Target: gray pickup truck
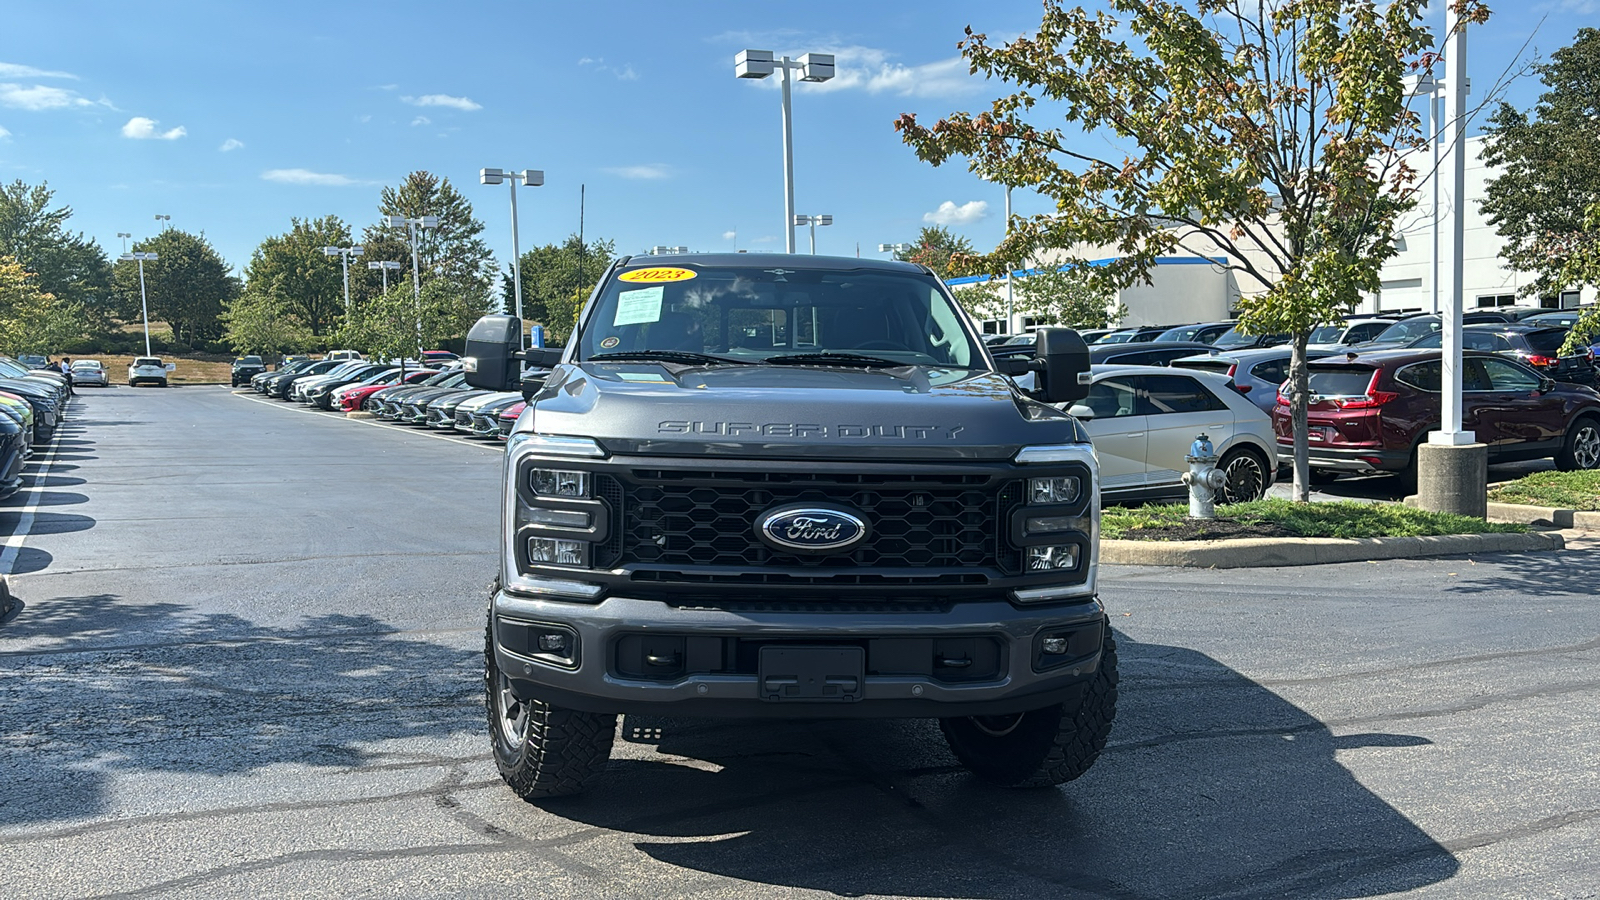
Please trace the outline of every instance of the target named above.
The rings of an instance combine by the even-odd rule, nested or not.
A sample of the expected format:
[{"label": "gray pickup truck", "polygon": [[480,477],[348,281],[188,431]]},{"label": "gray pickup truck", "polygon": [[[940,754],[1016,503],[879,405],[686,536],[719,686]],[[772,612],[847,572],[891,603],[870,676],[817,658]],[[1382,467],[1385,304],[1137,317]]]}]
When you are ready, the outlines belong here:
[{"label": "gray pickup truck", "polygon": [[[1070,329],[1043,329],[1033,358],[995,361],[971,321],[930,269],[903,262],[766,254],[696,254],[618,259],[599,282],[564,350],[519,350],[522,323],[510,316],[486,316],[470,330],[464,364],[474,387],[514,391],[524,366],[554,368],[529,394],[505,453],[502,564],[488,607],[486,703],[495,759],[505,782],[527,800],[579,792],[606,768],[618,715],[937,718],[956,758],[982,778],[1010,786],[1055,786],[1085,773],[1105,744],[1115,714],[1116,648],[1096,587],[1099,499],[1096,456],[1082,427],[1058,408],[1088,393],[1088,350]],[[1025,393],[1009,377],[1026,373],[1040,389]]]}]

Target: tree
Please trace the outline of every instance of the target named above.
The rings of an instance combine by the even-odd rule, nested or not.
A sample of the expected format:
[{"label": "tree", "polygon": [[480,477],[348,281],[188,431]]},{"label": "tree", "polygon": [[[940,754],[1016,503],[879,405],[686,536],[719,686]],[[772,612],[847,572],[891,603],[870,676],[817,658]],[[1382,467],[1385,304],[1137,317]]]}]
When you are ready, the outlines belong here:
[{"label": "tree", "polygon": [[[1600,201],[1596,201],[1587,208],[1580,233],[1573,235],[1563,247],[1563,265],[1554,278],[1557,283],[1567,285],[1600,285]],[[1591,305],[1581,313],[1568,333],[1559,353],[1563,355],[1575,355],[1584,351],[1600,332],[1600,305]]]},{"label": "tree", "polygon": [[[292,227],[287,233],[266,238],[255,250],[244,277],[248,290],[263,301],[252,301],[248,306],[258,309],[270,308],[295,320],[293,324],[303,327],[314,338],[324,336],[344,313],[344,286],[341,259],[323,254],[322,248],[329,246],[348,247],[351,243],[351,229],[338,217],[332,215],[313,220],[292,219]],[[362,257],[353,259],[352,275],[353,281]]]},{"label": "tree", "polygon": [[[410,173],[398,187],[383,187],[380,197],[380,223],[367,227],[363,233],[364,259],[400,261],[406,274],[412,272],[412,252],[407,227],[387,225],[389,215],[409,218],[438,217],[438,227],[417,229],[417,256],[424,286],[432,279],[443,279],[475,295],[486,293],[495,276],[495,267],[489,246],[480,238],[485,226],[474,217],[470,202],[445,179],[422,170]],[[360,296],[381,294],[381,273],[361,267],[362,278]],[[356,292],[356,271],[352,268],[352,291]]]},{"label": "tree", "polygon": [[[523,252],[521,261],[524,315],[530,321],[541,322],[554,332],[568,334],[573,324],[565,318],[570,313],[575,315],[577,310],[570,308],[571,297],[576,292],[583,294],[578,308],[610,264],[615,254],[615,242],[608,240],[582,241],[575,233],[559,244],[548,244]],[[513,310],[511,273],[507,272],[504,278],[508,309]]]},{"label": "tree", "polygon": [[1015,281],[1016,308],[1025,315],[1033,317],[1039,324],[1064,325],[1087,328],[1106,328],[1118,323],[1128,312],[1120,303],[1112,308],[1113,295],[1107,293],[1102,285],[1095,284],[1079,270],[1063,270],[1048,269]]},{"label": "tree", "polygon": [[897,252],[894,257],[900,260],[928,266],[942,280],[947,280],[957,273],[952,272],[951,263],[953,258],[972,256],[975,250],[969,239],[957,236],[946,227],[937,225],[923,228],[910,250]]},{"label": "tree", "polygon": [[250,286],[240,295],[227,303],[221,317],[224,328],[224,338],[238,354],[268,354],[302,351],[311,347],[314,341],[312,333],[302,326],[284,301],[273,293]]},{"label": "tree", "polygon": [[478,318],[490,311],[491,305],[487,293],[469,294],[442,278],[424,283],[419,297],[415,295],[409,280],[391,283],[388,293],[380,293],[355,305],[338,333],[340,342],[375,358],[392,359],[415,357],[419,351],[462,336]]},{"label": "tree", "polygon": [[1487,183],[1481,209],[1504,241],[1499,255],[1516,269],[1537,274],[1534,282],[1521,288],[1524,294],[1546,297],[1591,281],[1575,280],[1563,271],[1573,250],[1595,226],[1585,224],[1585,213],[1600,201],[1600,29],[1586,28],[1579,30],[1573,44],[1553,53],[1548,63],[1535,67],[1546,88],[1529,114],[1502,103],[1487,123],[1482,159],[1501,173]]},{"label": "tree", "polygon": [[50,208],[54,194],[45,183],[32,187],[18,180],[0,188],[0,252],[10,255],[28,272],[36,276],[38,289],[70,307],[76,307],[89,319],[77,330],[108,328],[112,313],[111,266],[104,251],[92,240],[66,230],[65,225],[74,213],[70,206]]},{"label": "tree", "polygon": [[[151,321],[167,321],[176,343],[196,346],[216,340],[223,334],[223,324],[220,317],[225,304],[240,294],[241,284],[229,272],[229,267],[205,239],[170,227],[155,237],[134,244],[134,251],[158,253],[158,260],[144,262],[143,271]],[[132,319],[138,315],[141,299],[138,263],[128,261],[120,264],[115,273],[115,288]]]},{"label": "tree", "polygon": [[81,309],[75,304],[63,301],[42,289],[42,278],[28,270],[10,256],[0,255],[0,347],[11,353],[40,353],[51,352],[62,344],[82,336]]},{"label": "tree", "polygon": [[[1227,258],[1226,267],[1262,291],[1239,302],[1242,329],[1293,334],[1290,388],[1295,438],[1295,497],[1309,496],[1305,348],[1310,330],[1354,308],[1363,291],[1377,291],[1381,264],[1392,255],[1395,217],[1411,203],[1414,176],[1404,157],[1419,145],[1418,117],[1408,109],[1403,76],[1432,68],[1434,37],[1423,24],[1425,0],[1288,0],[1270,5],[1234,0],[1203,0],[1192,9],[1182,0],[1109,0],[1110,12],[1089,12],[1047,0],[1038,32],[997,47],[969,29],[960,47],[972,70],[1017,87],[979,114],[956,113],[928,127],[903,114],[895,126],[923,160],[936,165],[963,155],[977,176],[996,183],[1030,187],[1056,201],[1055,214],[1016,221],[997,250],[978,260],[957,259],[952,263],[999,273],[1044,248],[1113,247],[1120,257],[1102,266],[1069,251],[1067,262],[1094,284],[1114,290],[1147,278],[1158,257],[1176,250]],[[1094,141],[1070,141],[1063,127],[1034,124],[1032,115],[1061,114],[1065,126],[1096,134]],[[1489,11],[1474,0],[1455,0],[1466,22],[1483,22]]]}]

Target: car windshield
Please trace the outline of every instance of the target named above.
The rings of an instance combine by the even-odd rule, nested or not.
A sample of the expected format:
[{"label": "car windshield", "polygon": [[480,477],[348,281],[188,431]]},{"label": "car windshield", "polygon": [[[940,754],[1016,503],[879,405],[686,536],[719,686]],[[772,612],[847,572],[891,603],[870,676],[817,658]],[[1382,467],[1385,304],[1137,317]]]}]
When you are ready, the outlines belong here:
[{"label": "car windshield", "polygon": [[1351,367],[1312,367],[1308,375],[1308,388],[1313,395],[1324,397],[1348,397],[1365,395],[1370,384],[1375,370],[1370,367],[1355,366]]},{"label": "car windshield", "polygon": [[148,367],[152,366],[157,367],[163,366],[163,362],[160,358],[148,357],[136,358],[132,364],[136,367]]},{"label": "car windshield", "polygon": [[431,376],[420,383],[424,386],[438,386],[445,385],[455,373],[449,372],[441,372]]},{"label": "car windshield", "polygon": [[1423,316],[1397,322],[1387,328],[1373,340],[1380,342],[1403,342],[1408,343],[1424,336],[1440,330],[1440,319],[1432,316]]},{"label": "car windshield", "polygon": [[1259,341],[1259,336],[1242,332],[1239,326],[1235,326],[1217,338],[1213,345],[1219,348],[1240,347],[1252,347]]},{"label": "car windshield", "polygon": [[1125,343],[1130,341],[1135,336],[1136,332],[1132,331],[1119,331],[1106,334],[1097,339],[1094,343],[1101,344],[1108,344]]},{"label": "car windshield", "polygon": [[628,269],[611,281],[588,313],[580,340],[580,359],[643,353],[714,357],[708,360],[760,364],[767,360],[849,364],[849,356],[898,364],[965,368],[984,367],[984,357],[962,323],[961,315],[935,280],[923,274],[871,269],[771,268],[685,265]]},{"label": "car windshield", "polygon": [[262,365],[262,359],[258,356],[243,356],[235,360],[236,364],[243,365]]}]

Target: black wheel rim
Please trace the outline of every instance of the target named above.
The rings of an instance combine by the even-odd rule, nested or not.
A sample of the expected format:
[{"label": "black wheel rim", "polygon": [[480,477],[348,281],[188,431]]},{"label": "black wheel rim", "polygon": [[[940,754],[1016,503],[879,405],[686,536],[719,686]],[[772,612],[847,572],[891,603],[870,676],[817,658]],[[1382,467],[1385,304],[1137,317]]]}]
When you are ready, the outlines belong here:
[{"label": "black wheel rim", "polygon": [[1223,502],[1228,503],[1246,502],[1258,499],[1265,493],[1265,474],[1261,463],[1251,453],[1240,453],[1228,462],[1224,470]]}]

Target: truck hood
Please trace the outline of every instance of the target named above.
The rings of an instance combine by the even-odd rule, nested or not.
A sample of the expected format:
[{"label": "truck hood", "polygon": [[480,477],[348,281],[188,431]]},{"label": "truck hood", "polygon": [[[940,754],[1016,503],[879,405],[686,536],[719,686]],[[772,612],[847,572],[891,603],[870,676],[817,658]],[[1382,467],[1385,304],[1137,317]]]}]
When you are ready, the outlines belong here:
[{"label": "truck hood", "polygon": [[872,370],[818,366],[682,366],[669,363],[590,363],[559,365],[532,400],[532,414],[521,417],[517,431],[594,437],[611,453],[664,456],[701,455],[843,458],[1010,459],[1021,446],[1087,442],[1088,438],[1072,417],[1020,394],[1005,376],[993,372],[916,366]]}]

